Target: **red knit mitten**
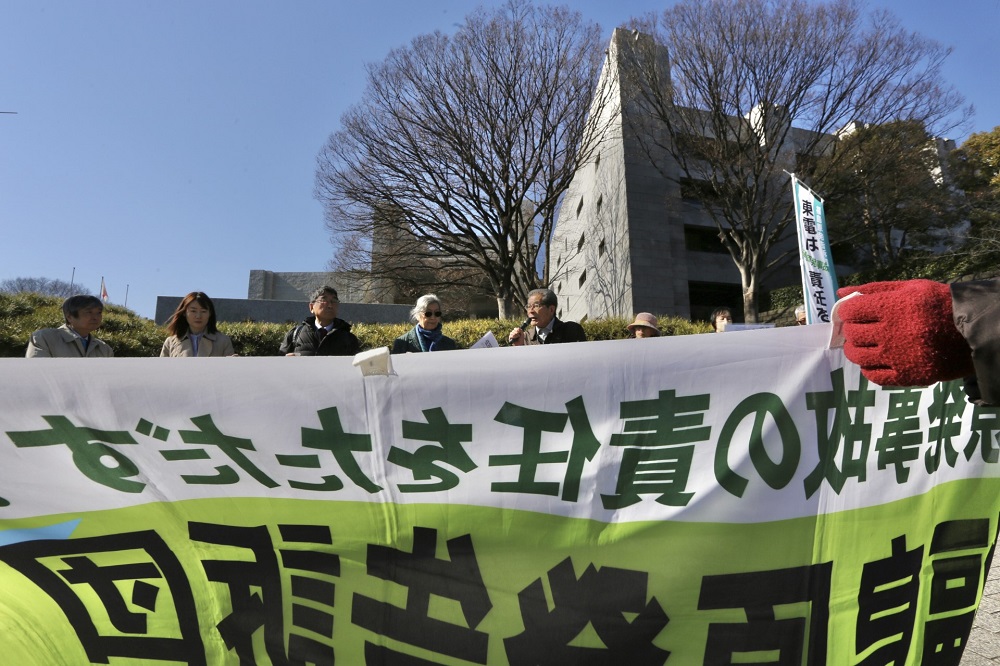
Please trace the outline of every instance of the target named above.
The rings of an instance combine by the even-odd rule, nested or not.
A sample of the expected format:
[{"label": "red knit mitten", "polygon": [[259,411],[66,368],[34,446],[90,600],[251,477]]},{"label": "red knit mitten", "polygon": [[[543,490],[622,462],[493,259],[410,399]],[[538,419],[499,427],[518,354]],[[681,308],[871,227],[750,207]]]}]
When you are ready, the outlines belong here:
[{"label": "red knit mitten", "polygon": [[861,367],[863,375],[875,384],[886,386],[926,386],[936,382],[960,378],[974,374],[971,349],[954,324],[950,289],[947,285],[928,280],[919,279],[899,282],[876,282],[837,290],[840,298],[857,291],[861,294],[838,305],[839,316],[843,322],[844,352],[847,358]]}]

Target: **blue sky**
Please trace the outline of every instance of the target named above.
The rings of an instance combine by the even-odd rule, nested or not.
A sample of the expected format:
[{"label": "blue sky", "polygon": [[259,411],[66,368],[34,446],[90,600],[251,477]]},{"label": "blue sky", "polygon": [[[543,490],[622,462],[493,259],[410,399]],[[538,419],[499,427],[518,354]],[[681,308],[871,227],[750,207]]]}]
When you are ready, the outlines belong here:
[{"label": "blue sky", "polygon": [[[17,111],[16,115],[0,114],[0,280],[16,277],[72,279],[96,292],[104,276],[112,303],[126,304],[142,316],[153,317],[157,295],[182,295],[198,289],[218,298],[246,298],[249,270],[325,271],[332,251],[321,207],[312,197],[316,154],[347,108],[359,100],[364,84],[364,63],[381,61],[390,50],[434,29],[449,32],[480,2],[457,0],[296,0],[292,2],[235,0],[3,0],[0,24],[0,111]],[[928,0],[892,0],[868,5],[893,10],[905,27],[954,47],[945,75],[977,108],[971,131],[987,131],[1000,124],[1000,0],[959,0],[947,6]],[[610,31],[631,16],[664,8],[671,0],[587,0],[567,3]]]}]

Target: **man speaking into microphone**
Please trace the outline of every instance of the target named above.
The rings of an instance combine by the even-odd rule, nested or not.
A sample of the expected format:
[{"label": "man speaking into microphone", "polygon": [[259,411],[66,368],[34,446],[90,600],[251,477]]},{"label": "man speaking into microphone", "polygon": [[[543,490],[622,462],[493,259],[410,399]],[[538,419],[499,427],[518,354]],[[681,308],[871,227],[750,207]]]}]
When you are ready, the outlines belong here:
[{"label": "man speaking into microphone", "polygon": [[523,323],[511,331],[508,337],[509,343],[514,346],[551,344],[586,341],[586,335],[582,327],[576,322],[559,320],[555,315],[558,303],[557,295],[549,289],[536,289],[529,292],[526,308],[527,317]]}]

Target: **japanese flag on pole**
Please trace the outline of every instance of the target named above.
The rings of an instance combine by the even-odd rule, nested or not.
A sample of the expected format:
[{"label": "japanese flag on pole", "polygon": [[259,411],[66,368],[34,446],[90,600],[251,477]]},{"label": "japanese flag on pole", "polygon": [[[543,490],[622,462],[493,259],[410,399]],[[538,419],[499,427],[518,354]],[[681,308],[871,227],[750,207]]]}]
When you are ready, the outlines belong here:
[{"label": "japanese flag on pole", "polygon": [[100,297],[103,302],[108,302],[109,298],[104,279],[103,275],[101,279],[101,284]]}]

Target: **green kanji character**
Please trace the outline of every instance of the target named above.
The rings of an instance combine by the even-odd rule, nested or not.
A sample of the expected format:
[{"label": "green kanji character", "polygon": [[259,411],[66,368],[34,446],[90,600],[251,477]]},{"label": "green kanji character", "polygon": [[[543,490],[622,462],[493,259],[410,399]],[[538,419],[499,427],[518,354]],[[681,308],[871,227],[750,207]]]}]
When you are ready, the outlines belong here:
[{"label": "green kanji character", "polygon": [[942,450],[949,466],[954,468],[959,454],[952,440],[960,434],[966,403],[961,383],[957,381],[935,384],[932,392],[933,401],[927,411],[932,425],[928,433],[931,447],[925,454],[924,459],[925,467],[928,473],[933,473],[939,468]]},{"label": "green kanji character", "polygon": [[[524,429],[522,452],[518,454],[499,455],[489,456],[489,466],[519,466],[518,480],[514,482],[496,482],[491,485],[492,491],[505,492],[517,492],[555,496],[559,494],[559,482],[542,482],[535,479],[539,466],[545,464],[567,463],[561,498],[566,501],[576,501],[584,464],[595,456],[600,446],[591,428],[582,397],[578,397],[566,403],[567,413],[554,413],[535,410],[505,402],[495,418],[496,421]],[[573,440],[569,451],[540,452],[542,432],[562,432],[568,419],[573,429]]]},{"label": "green kanji character", "polygon": [[1000,459],[1000,446],[997,441],[1000,430],[1000,408],[991,406],[974,404],[970,427],[972,433],[964,450],[966,460],[970,460],[977,447],[979,448],[984,462],[995,463]]},{"label": "green kanji character", "polygon": [[878,456],[878,469],[882,470],[890,465],[894,466],[897,483],[903,483],[908,479],[909,471],[908,463],[919,458],[919,448],[923,442],[923,434],[920,428],[919,415],[920,388],[893,388],[885,390],[889,393],[889,405],[882,434],[875,443]]},{"label": "green kanji character", "polygon": [[441,408],[422,410],[427,423],[403,420],[402,425],[402,434],[405,439],[436,442],[439,446],[430,445],[422,446],[411,452],[394,446],[389,449],[388,461],[412,471],[415,480],[422,481],[435,477],[439,481],[432,483],[398,484],[400,492],[428,492],[452,489],[458,485],[459,479],[457,474],[437,464],[443,462],[467,473],[478,467],[463,448],[462,442],[472,442],[472,424],[450,424]]},{"label": "green kanji character", "polygon": [[[346,433],[340,421],[338,407],[332,407],[317,411],[322,429],[301,428],[302,447],[330,451],[342,470],[357,486],[370,493],[378,492],[383,489],[365,476],[352,454],[356,452],[372,452],[371,436],[367,434]],[[336,489],[344,486],[336,476],[331,475],[340,485]],[[323,477],[329,487],[330,477]],[[297,487],[296,482],[291,482],[290,486]]]},{"label": "green kanji character", "polygon": [[616,495],[601,495],[604,508],[617,509],[640,502],[640,494],[660,494],[656,502],[671,506],[685,506],[694,494],[685,491],[695,448],[691,444],[709,439],[711,427],[703,425],[704,415],[710,404],[710,395],[677,396],[674,390],[660,391],[656,399],[623,402],[620,406],[620,417],[626,421],[623,434],[612,435],[610,445],[625,447],[616,488]]},{"label": "green kanji character", "polygon": [[[50,430],[6,432],[17,447],[32,447],[64,444],[71,450],[73,463],[88,478],[107,487],[124,492],[141,493],[146,484],[127,479],[139,475],[139,468],[119,450],[112,448],[109,444],[136,444],[135,439],[126,431],[108,431],[74,425],[69,419],[63,416],[41,416],[51,426]],[[114,460],[115,466],[109,466],[104,462],[108,458]]]},{"label": "green kanji character", "polygon": [[[187,444],[207,444],[216,446],[242,469],[265,487],[273,488],[279,485],[247,458],[243,451],[256,451],[251,440],[227,435],[221,432],[209,413],[189,419],[200,430],[177,430],[183,442]],[[215,467],[216,475],[180,475],[185,482],[192,484],[207,484],[211,485],[232,484],[239,482],[239,475],[230,465],[220,465]],[[180,460],[209,459],[210,455],[203,449],[161,450],[161,456],[170,461]]]},{"label": "green kanji character", "polygon": [[857,390],[847,391],[845,384],[843,367],[831,372],[832,391],[806,393],[807,408],[815,413],[818,455],[819,459],[816,467],[805,479],[803,483],[807,499],[819,489],[824,478],[838,495],[849,477],[854,477],[863,482],[866,476],[866,463],[871,444],[872,426],[866,420],[866,410],[875,404],[875,391],[868,388],[868,380],[861,375]]},{"label": "green kanji character", "polygon": [[[767,393],[758,393],[750,396],[741,401],[727,419],[719,435],[714,464],[715,474],[721,486],[737,497],[741,498],[749,481],[729,468],[728,457],[731,441],[739,425],[749,416],[754,415],[748,446],[750,459],[755,469],[768,486],[775,489],[783,488],[789,483],[796,472],[801,455],[801,441],[793,419],[778,395]],[[777,463],[771,459],[764,442],[768,414],[773,420],[781,447],[781,459]]]}]

